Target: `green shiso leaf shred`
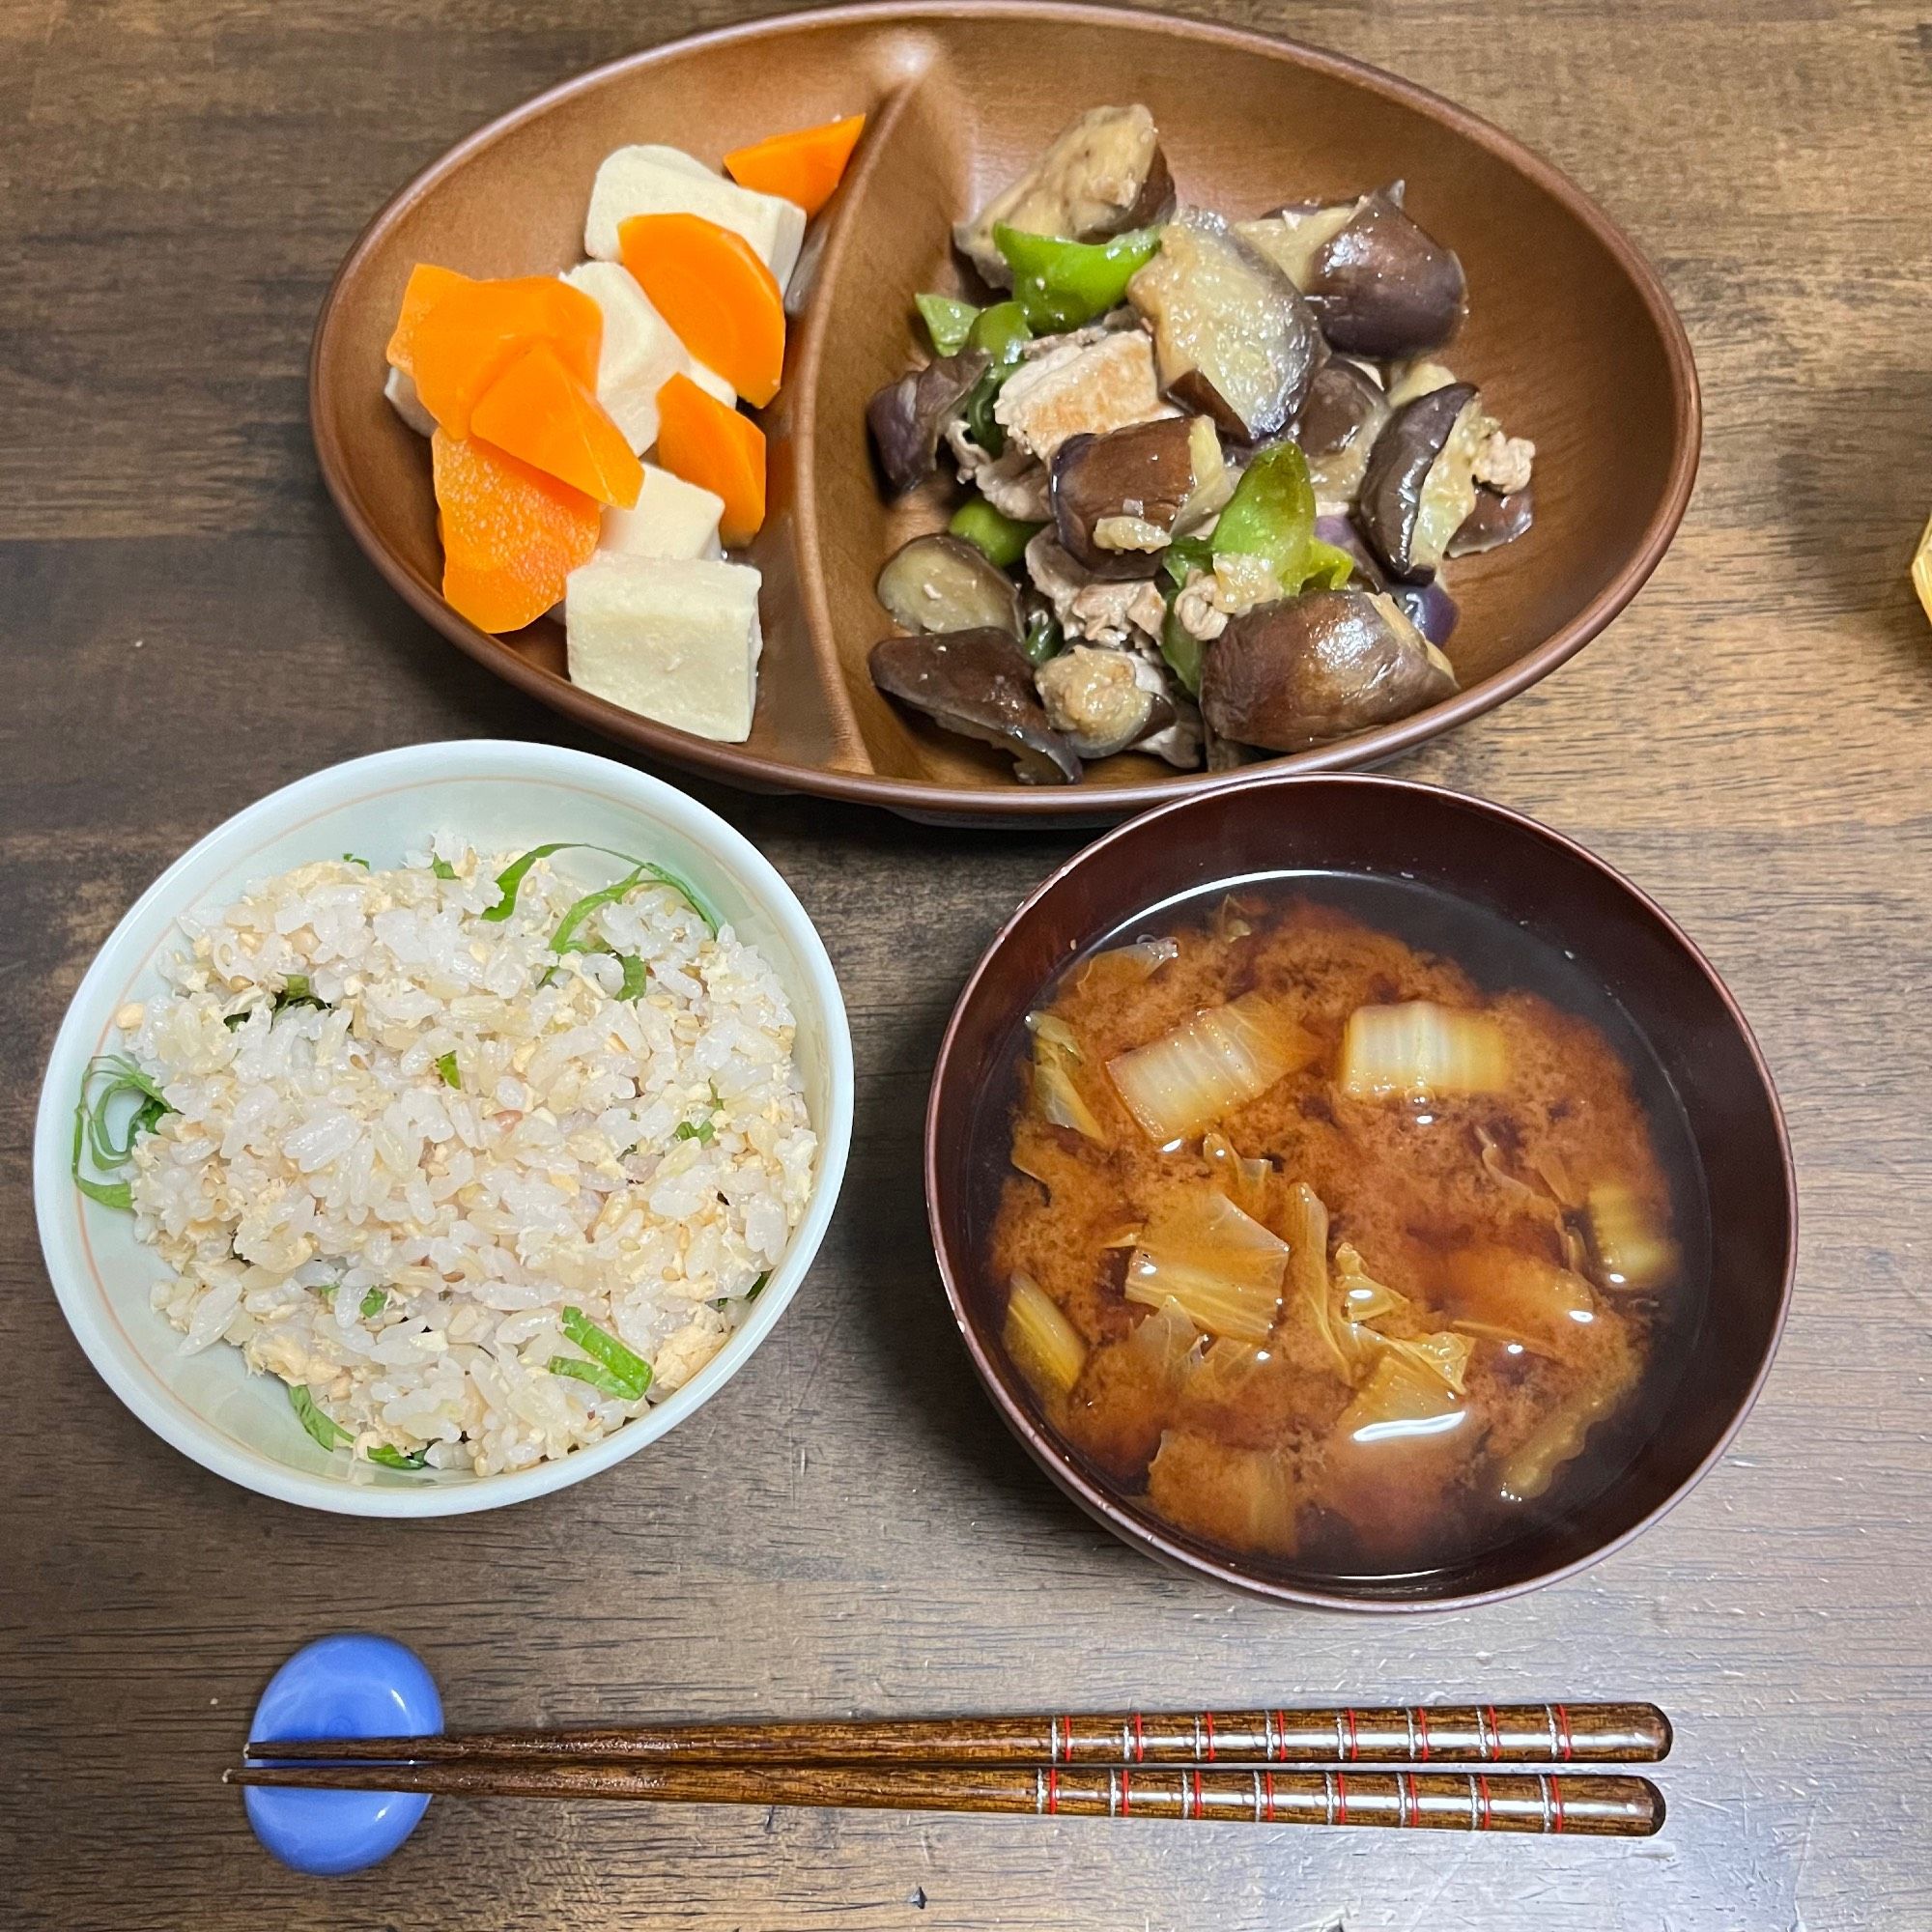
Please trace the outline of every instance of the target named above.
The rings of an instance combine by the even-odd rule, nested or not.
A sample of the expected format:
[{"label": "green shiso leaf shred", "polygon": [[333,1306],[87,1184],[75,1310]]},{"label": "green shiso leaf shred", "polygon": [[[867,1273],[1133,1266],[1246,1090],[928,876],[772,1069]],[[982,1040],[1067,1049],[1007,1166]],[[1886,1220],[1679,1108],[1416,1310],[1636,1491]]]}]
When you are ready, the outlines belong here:
[{"label": "green shiso leaf shred", "polygon": [[632,1387],[595,1360],[557,1355],[551,1358],[548,1367],[551,1373],[585,1382],[607,1395],[622,1401],[636,1400]]},{"label": "green shiso leaf shred", "polygon": [[[617,1338],[589,1321],[580,1308],[566,1307],[562,1312],[560,1324],[566,1337],[613,1378],[624,1400],[631,1401],[641,1399],[651,1383],[651,1367]],[[575,1374],[574,1370],[558,1370],[556,1364],[569,1358],[554,1357],[550,1366],[554,1373]],[[594,1379],[580,1374],[579,1379]]]},{"label": "green shiso leaf shred", "polygon": [[[554,841],[530,848],[497,875],[496,883],[501,895],[497,904],[481,913],[482,920],[501,923],[513,916],[522,882],[535,864],[559,852],[573,850],[592,851],[615,858],[634,867],[639,883],[644,875],[676,891],[697,913],[715,937],[721,923],[716,913],[688,882],[667,868],[608,847],[581,841]],[[553,941],[553,951],[570,950]]]},{"label": "green shiso leaf shred", "polygon": [[446,1085],[461,1092],[462,1085],[456,1052],[452,1050],[435,1059],[434,1065]]},{"label": "green shiso leaf shred", "polygon": [[307,1434],[324,1449],[330,1451],[354,1442],[354,1435],[326,1414],[315,1403],[306,1385],[296,1384],[289,1387],[289,1400],[295,1412]]},{"label": "green shiso leaf shred", "polygon": [[[128,1165],[136,1140],[154,1131],[172,1109],[156,1085],[128,1054],[116,1053],[91,1059],[84,1072],[75,1110],[71,1173],[78,1191],[99,1205],[117,1209],[131,1210],[131,1186],[128,1181],[98,1179],[81,1172],[86,1163],[102,1175],[112,1175]],[[119,1140],[108,1122],[108,1109],[120,1096],[129,1094],[140,1096]]]}]

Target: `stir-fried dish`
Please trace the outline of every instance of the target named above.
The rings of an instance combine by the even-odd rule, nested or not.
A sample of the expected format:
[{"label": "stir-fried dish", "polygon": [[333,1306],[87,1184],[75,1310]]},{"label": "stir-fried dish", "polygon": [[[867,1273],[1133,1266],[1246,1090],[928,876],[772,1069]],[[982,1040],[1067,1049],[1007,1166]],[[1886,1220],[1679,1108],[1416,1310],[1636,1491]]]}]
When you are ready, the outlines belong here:
[{"label": "stir-fried dish", "polygon": [[1228,1548],[1334,1573],[1396,1574],[1460,1560],[1520,1533],[1527,1520],[1599,1490],[1619,1467],[1597,1426],[1636,1417],[1658,1341],[1691,1303],[1697,1235],[1681,1229],[1655,1122],[1627,1063],[1597,1024],[1531,990],[1483,991],[1462,967],[1310,898],[1250,891],[1207,916],[1072,966],[1028,1021],[1029,1042],[989,1258],[1006,1294],[1005,1346],[1057,1434],[1167,1524]]},{"label": "stir-fried dish", "polygon": [[1533,443],[1505,434],[1475,389],[1437,358],[1462,324],[1466,287],[1460,261],[1406,213],[1401,181],[1334,204],[1293,204],[1245,220],[1179,203],[1151,113],[1140,105],[1091,109],[952,239],[990,300],[924,294],[917,302],[932,356],[873,397],[868,421],[888,485],[908,492],[947,463],[967,492],[945,531],[914,538],[884,565],[877,595],[902,632],[873,648],[871,673],[881,691],[944,726],[1009,752],[1023,781],[1075,782],[1086,761],[1135,749],[1185,769],[1234,767],[1260,753],[1294,752],[1405,716],[1458,689],[1443,646],[1458,614],[1438,577],[1444,560],[1508,543],[1530,527]]}]

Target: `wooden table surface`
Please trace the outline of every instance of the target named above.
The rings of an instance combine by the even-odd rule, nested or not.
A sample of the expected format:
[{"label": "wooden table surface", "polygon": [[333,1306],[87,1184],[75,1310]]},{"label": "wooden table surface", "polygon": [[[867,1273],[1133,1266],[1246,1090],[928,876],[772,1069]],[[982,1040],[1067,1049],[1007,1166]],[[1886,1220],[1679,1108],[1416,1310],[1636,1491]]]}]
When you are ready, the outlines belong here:
[{"label": "wooden table surface", "polygon": [[[859,1122],[843,1208],[812,1279],[752,1366],[695,1419],[636,1462],[537,1505],[418,1526],[331,1519],[251,1498],[161,1446],[96,1379],[48,1293],[28,1205],[30,1111],[59,1015],[89,957],[140,889],[192,839],[270,788],[355,753],[446,736],[567,735],[414,621],[355,553],[319,485],[305,425],[304,359],[315,307],[347,242],[390,188],[473,125],[578,68],[738,12],[733,0],[0,0],[0,628],[6,636],[0,969],[0,1343],[11,1455],[0,1521],[0,1923],[41,1929],[895,1927],[1932,1927],[1932,1528],[1928,1528],[1932,1095],[1932,634],[1908,594],[1905,560],[1932,500],[1932,333],[1925,198],[1932,33],[1918,0],[1229,0],[1221,17],[1300,35],[1395,69],[1489,115],[1573,172],[1660,265],[1695,342],[1709,410],[1703,473],[1680,541],[1628,614],[1563,672],[1397,769],[1518,806],[1590,843],[1680,916],[1737,991],[1781,1081],[1801,1173],[1805,1239],[1795,1315],[1767,1393],[1723,1465],[1639,1544],[1568,1584],[1476,1613],[1373,1622],[1267,1607],[1161,1574],[1071,1511],[1004,1434],[954,1339],[927,1253],[916,1154],[927,1070],[954,989],[1002,916],[1077,839],[941,833],[842,809],[698,790],[767,850],[821,924],[849,997],[859,1063]],[[216,1777],[269,1672],[302,1639],[354,1626],[390,1631],[425,1653],[463,1722],[524,1725],[598,1713],[819,1714],[1425,1696],[1656,1695],[1679,1720],[1666,1833],[1641,1845],[930,1817],[441,1804],[394,1861],[344,1882],[300,1881],[267,1859]]]}]

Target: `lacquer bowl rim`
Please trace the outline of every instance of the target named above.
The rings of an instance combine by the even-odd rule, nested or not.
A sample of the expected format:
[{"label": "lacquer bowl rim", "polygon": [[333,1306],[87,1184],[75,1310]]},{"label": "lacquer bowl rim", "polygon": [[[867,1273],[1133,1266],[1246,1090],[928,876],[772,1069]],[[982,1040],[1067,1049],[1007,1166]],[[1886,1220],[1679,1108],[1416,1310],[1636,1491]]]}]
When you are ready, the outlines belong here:
[{"label": "lacquer bowl rim", "polygon": [[[1378,775],[1266,773],[1229,780],[1126,822],[1092,842],[1050,874],[1022,901],[989,944],[958,995],[934,1063],[924,1130],[924,1180],[930,1236],[947,1299],[976,1371],[1005,1423],[1054,1483],[1084,1511],[1130,1546],[1166,1564],[1255,1596],[1315,1607],[1390,1613],[1465,1609],[1505,1600],[1576,1575],[1631,1543],[1681,1502],[1721,1458],[1756,1402],[1772,1368],[1789,1311],[1798,1257],[1797,1188],[1788,1130],[1769,1065],[1735,997],[1706,957],[1668,911],[1581,843],[1520,811],[1465,793]],[[1041,1418],[1013,1394],[996,1362],[1000,1350],[972,1285],[976,1260],[948,1211],[965,1207],[942,1195],[941,1134],[953,1111],[970,1108],[987,1069],[954,1064],[958,1040],[975,1007],[987,999],[1009,1005],[999,988],[1003,952],[1018,929],[1082,869],[1109,863],[1115,848],[1131,841],[1172,842],[1185,814],[1216,808],[1228,790],[1247,794],[1250,809],[1275,821],[1293,812],[1296,796],[1334,786],[1358,794],[1363,814],[1392,795],[1448,806],[1471,813],[1486,836],[1538,839],[1596,877],[1601,887],[1630,902],[1708,983],[1756,1079],[1749,1103],[1762,1103],[1777,1148],[1784,1218],[1776,1306],[1747,1388],[1693,1467],[1651,1509],[1575,1557],[1497,1585],[1404,1597],[1375,1595],[1272,1576],[1233,1556],[1213,1556],[1169,1532],[1061,1447]],[[1102,936],[1107,927],[1071,936],[1068,957]],[[1135,906],[1122,903],[1114,918],[1131,918]]]}]

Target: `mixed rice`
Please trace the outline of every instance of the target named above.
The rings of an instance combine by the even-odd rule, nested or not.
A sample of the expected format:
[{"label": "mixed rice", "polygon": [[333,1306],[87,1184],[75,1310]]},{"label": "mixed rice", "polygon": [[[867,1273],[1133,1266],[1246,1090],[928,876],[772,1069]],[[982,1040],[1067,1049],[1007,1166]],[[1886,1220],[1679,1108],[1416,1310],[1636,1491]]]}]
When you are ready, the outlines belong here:
[{"label": "mixed rice", "polygon": [[138,1235],[169,1267],[152,1297],[193,1352],[225,1342],[283,1382],[311,1435],[365,1463],[491,1472],[525,1468],[603,1437],[697,1373],[740,1322],[804,1213],[817,1151],[793,1057],[794,1020],[783,990],[761,953],[641,866],[598,894],[539,858],[518,876],[513,853],[486,857],[444,836],[390,871],[344,856],[259,883],[213,920],[182,923],[186,945],[160,963],[167,993],[123,1009],[119,1090],[147,1097],[126,1136],[125,1193]]}]

